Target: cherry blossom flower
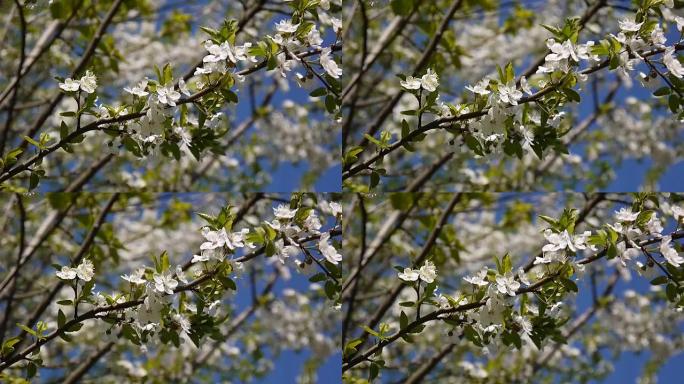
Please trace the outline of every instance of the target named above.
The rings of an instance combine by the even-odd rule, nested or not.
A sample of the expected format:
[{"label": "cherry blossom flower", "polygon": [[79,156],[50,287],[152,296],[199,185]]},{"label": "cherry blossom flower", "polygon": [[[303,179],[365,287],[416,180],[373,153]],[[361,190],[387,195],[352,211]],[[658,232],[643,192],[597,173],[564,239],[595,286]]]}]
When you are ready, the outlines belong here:
[{"label": "cherry blossom flower", "polygon": [[92,262],[91,261],[86,259],[76,267],[77,276],[82,280],[86,281],[86,282],[91,280],[94,275],[94,266]]},{"label": "cherry blossom flower", "polygon": [[143,277],[145,272],[145,268],[138,268],[135,272],[130,275],[121,275],[122,279],[128,281],[133,284],[139,285],[144,284],[147,282]]},{"label": "cherry blossom flower", "polygon": [[489,284],[489,282],[487,279],[488,269],[484,268],[474,275],[465,277],[464,278],[465,281],[478,286],[485,286]]},{"label": "cherry blossom flower", "polygon": [[142,80],[142,81],[132,88],[124,88],[124,91],[137,96],[142,97],[149,95],[149,93],[145,90],[147,86],[148,81],[146,80]]},{"label": "cherry blossom flower", "polygon": [[283,239],[280,239],[275,242],[276,253],[275,251],[276,256],[283,265],[289,257],[295,257],[299,252],[299,248],[293,245],[285,245]]},{"label": "cherry blossom flower", "polygon": [[672,241],[672,237],[668,235],[669,236],[663,236],[660,246],[660,251],[663,256],[667,261],[670,264],[675,267],[679,267],[682,264],[684,264],[684,257],[680,256],[676,249],[670,245],[671,241]]},{"label": "cherry blossom flower", "polygon": [[428,92],[432,92],[436,91],[439,85],[438,78],[437,74],[433,70],[429,68],[426,73],[422,76],[420,81],[422,88],[428,91]]},{"label": "cherry blossom flower", "polygon": [[180,93],[174,90],[172,86],[163,87],[162,85],[157,88],[157,96],[159,101],[163,104],[167,104],[171,106],[176,106],[175,102],[180,99]]},{"label": "cherry blossom flower", "polygon": [[81,90],[82,90],[87,93],[93,93],[95,90],[97,86],[97,79],[94,75],[89,69],[84,76],[79,80]]},{"label": "cherry blossom flower", "polygon": [[338,252],[329,242],[330,237],[330,233],[326,232],[321,234],[318,245],[320,251],[323,256],[331,263],[337,265],[342,259],[342,255],[338,253]]},{"label": "cherry blossom flower", "polygon": [[629,208],[622,207],[619,211],[616,212],[615,216],[618,221],[625,222],[631,222],[637,219],[639,212],[631,212],[633,211]]},{"label": "cherry blossom flower", "polygon": [[531,321],[525,317],[520,315],[516,315],[515,314],[514,319],[519,326],[520,326],[523,333],[530,335],[533,331],[533,327]]},{"label": "cherry blossom flower", "polygon": [[208,254],[204,254],[204,253],[201,255],[193,255],[193,257],[191,261],[191,263],[204,262],[209,261],[210,258]]},{"label": "cherry blossom flower", "polygon": [[666,66],[669,72],[674,76],[678,78],[684,77],[684,68],[681,63],[674,55],[674,47],[668,47],[665,51],[663,55],[663,62]]},{"label": "cherry blossom flower", "polygon": [[680,220],[684,219],[684,208],[679,206],[675,206],[677,205],[671,207],[672,213],[672,214],[675,218],[678,221],[682,221]]},{"label": "cherry blossom flower", "polygon": [[65,266],[59,271],[56,272],[56,274],[60,279],[67,280],[72,280],[78,277],[80,279],[87,282],[91,280],[94,275],[94,265],[90,260],[86,259],[81,262],[78,266],[74,268]]},{"label": "cherry blossom flower", "polygon": [[299,24],[294,24],[289,20],[280,20],[276,25],[276,30],[281,33],[292,33],[296,32],[296,31],[299,26]]},{"label": "cherry blossom flower", "polygon": [[183,78],[180,78],[178,84],[180,92],[187,96],[190,96],[191,94],[188,88],[186,83]]},{"label": "cherry blossom flower", "polygon": [[296,62],[295,60],[291,60],[287,58],[287,56],[284,52],[280,52],[276,57],[277,64],[280,74],[283,78],[287,77],[287,72],[291,71],[293,66]]},{"label": "cherry blossom flower", "polygon": [[517,291],[520,287],[520,283],[516,280],[514,275],[509,272],[503,275],[497,275],[495,279],[497,286],[497,291],[503,294],[507,294],[510,296],[515,296]]},{"label": "cherry blossom flower", "polygon": [[400,81],[400,85],[406,89],[412,90],[416,90],[421,88],[421,80],[412,76],[407,76],[404,80]]},{"label": "cherry blossom flower", "polygon": [[684,32],[684,17],[679,16],[675,16],[674,19],[678,31],[683,32]]},{"label": "cherry blossom flower", "polygon": [[275,217],[278,219],[283,219],[287,220],[292,219],[295,215],[297,211],[296,209],[293,210],[282,204],[279,205],[273,209]]},{"label": "cherry blossom flower", "polygon": [[63,266],[61,270],[56,272],[56,274],[60,279],[67,280],[72,280],[76,278],[77,274],[76,269],[67,266]]},{"label": "cherry blossom flower", "polygon": [[404,268],[404,271],[398,273],[398,277],[402,280],[409,282],[412,281],[416,281],[419,279],[419,275],[418,271],[411,268]]},{"label": "cherry blossom flower", "polygon": [[184,271],[183,272],[182,266],[178,265],[177,264],[175,271],[176,276],[181,283],[187,284],[188,282],[187,278]]},{"label": "cherry blossom flower", "polygon": [[337,64],[331,57],[331,50],[328,46],[322,50],[319,58],[321,65],[326,72],[332,77],[336,79],[342,75],[342,70]]},{"label": "cherry blossom flower", "polygon": [[626,32],[638,32],[643,24],[643,22],[639,23],[637,23],[632,19],[628,18],[624,18],[624,19],[618,21],[618,24],[621,31]]},{"label": "cherry blossom flower", "polygon": [[337,217],[342,215],[342,205],[336,202],[330,202],[328,205],[329,208],[332,214]]},{"label": "cherry blossom flower", "polygon": [[520,282],[528,286],[532,285],[531,284],[531,283],[527,277],[527,275],[525,271],[521,266],[518,270],[517,275]]},{"label": "cherry blossom flower", "polygon": [[430,261],[426,261],[426,263],[422,266],[420,268],[418,272],[420,277],[420,279],[429,284],[430,283],[434,282],[434,281],[436,277],[436,269],[435,265],[431,262]]},{"label": "cherry blossom flower", "polygon": [[67,78],[63,83],[59,83],[59,87],[63,90],[69,92],[73,92],[78,91],[78,90],[80,86],[80,82],[72,79],[71,78]]},{"label": "cherry blossom flower", "polygon": [[487,89],[489,85],[489,80],[487,79],[483,79],[475,85],[473,86],[466,86],[465,88],[476,94],[485,95],[489,94],[492,92]]},{"label": "cherry blossom flower", "polygon": [[168,274],[154,274],[153,278],[154,280],[155,290],[162,293],[173,294],[174,290],[178,285],[178,281],[173,279],[172,275],[167,273]]},{"label": "cherry blossom flower", "polygon": [[523,95],[521,91],[517,90],[515,84],[511,83],[506,85],[500,84],[498,88],[499,94],[499,98],[502,102],[506,103],[510,103],[512,105],[517,105],[518,100],[520,100]]},{"label": "cherry blossom flower", "polygon": [[520,78],[520,82],[521,88],[526,94],[531,95],[533,94],[533,92],[530,87],[525,76],[523,76]]},{"label": "cherry blossom flower", "polygon": [[545,238],[549,241],[550,244],[543,245],[542,252],[550,252],[568,249],[573,252],[575,252],[579,249],[586,249],[586,238],[592,234],[587,230],[583,234],[577,235],[573,238],[566,229],[561,233],[556,233],[548,229],[544,233]]},{"label": "cherry blossom flower", "polygon": [[188,318],[185,316],[181,314],[174,314],[173,319],[173,320],[177,322],[181,330],[187,334],[191,331],[191,324]]},{"label": "cherry blossom flower", "polygon": [[228,240],[228,237],[224,228],[218,231],[213,231],[206,228],[202,229],[202,234],[207,241],[200,245],[200,250],[209,250],[214,249],[225,246]]}]

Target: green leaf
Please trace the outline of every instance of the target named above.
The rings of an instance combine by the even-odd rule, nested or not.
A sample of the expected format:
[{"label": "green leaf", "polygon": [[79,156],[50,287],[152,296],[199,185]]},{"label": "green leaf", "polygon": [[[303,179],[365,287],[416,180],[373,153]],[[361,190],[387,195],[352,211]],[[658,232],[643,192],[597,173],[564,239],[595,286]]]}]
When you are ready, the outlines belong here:
[{"label": "green leaf", "polygon": [[369,381],[371,381],[378,377],[379,371],[379,365],[373,362],[370,364],[369,371]]},{"label": "green leaf", "polygon": [[401,138],[403,139],[408,136],[410,132],[410,128],[408,122],[404,119],[402,119],[402,123]]},{"label": "green leaf", "polygon": [[512,264],[511,259],[509,254],[507,253],[502,260],[502,263],[503,273],[507,273],[512,271]]},{"label": "green leaf", "polygon": [[654,91],[653,95],[658,97],[663,96],[669,95],[671,93],[671,89],[667,86],[664,86]]},{"label": "green leaf", "polygon": [[31,144],[40,149],[43,149],[40,143],[28,136],[24,136],[24,139]]},{"label": "green leaf", "polygon": [[405,16],[409,14],[413,8],[414,4],[413,5],[413,0],[391,0],[390,5],[393,12],[397,15],[401,16]]},{"label": "green leaf", "polygon": [[331,95],[327,95],[325,98],[325,106],[327,111],[331,114],[332,114],[336,111],[337,107],[337,102],[335,97]]},{"label": "green leaf", "polygon": [[4,356],[10,353],[14,350],[14,345],[15,345],[21,341],[21,338],[17,337],[14,337],[7,340],[2,344],[2,348],[0,352],[0,355]]},{"label": "green leaf", "polygon": [[312,91],[309,95],[312,97],[317,97],[326,96],[328,93],[327,89],[325,87],[321,87]]},{"label": "green leaf", "polygon": [[219,275],[221,276],[218,276],[219,281],[224,288],[230,289],[234,291],[238,290],[237,289],[236,283],[231,279],[225,276]]},{"label": "green leaf", "polygon": [[566,290],[574,292],[578,292],[578,287],[575,282],[566,278],[562,278],[559,280],[560,282]]},{"label": "green leaf", "polygon": [[37,367],[35,363],[31,362],[29,362],[26,367],[27,371],[27,377],[30,378],[34,377],[36,375],[37,371]]},{"label": "green leaf", "polygon": [[168,270],[169,266],[169,260],[168,255],[166,251],[163,251],[161,255],[160,254],[161,266],[161,272]]},{"label": "green leaf", "polygon": [[38,186],[40,179],[39,174],[38,176],[37,172],[32,172],[30,173],[29,182],[29,190],[33,190],[34,189]]},{"label": "green leaf", "polygon": [[379,338],[380,338],[381,335],[377,332],[365,325],[362,326],[362,327],[367,333]]},{"label": "green leaf", "polygon": [[404,311],[401,311],[400,318],[400,327],[401,329],[405,329],[407,327],[408,323],[408,318]]},{"label": "green leaf", "polygon": [[675,94],[671,94],[668,99],[668,105],[670,109],[673,113],[676,113],[678,109],[679,103],[679,97]]},{"label": "green leaf", "polygon": [[60,139],[63,140],[68,136],[68,127],[64,121],[62,121],[60,125]]},{"label": "green leaf", "polygon": [[472,325],[466,325],[464,328],[464,335],[466,339],[470,341],[474,344],[479,347],[483,347],[483,345],[479,333],[474,329]]},{"label": "green leaf", "polygon": [[579,93],[574,90],[570,88],[563,88],[562,90],[563,92],[567,97],[570,101],[578,102],[578,104],[581,100]]},{"label": "green leaf", "polygon": [[676,301],[677,297],[677,288],[674,283],[669,283],[666,287],[666,297],[667,295],[669,301],[673,302]]},{"label": "green leaf", "polygon": [[38,335],[36,331],[22,324],[18,323],[16,323],[17,326],[26,332],[36,337],[38,337]]},{"label": "green leaf", "polygon": [[163,70],[163,78],[161,82],[163,86],[164,85],[172,81],[173,77],[173,72],[172,68],[168,62],[164,67]]},{"label": "green leaf", "polygon": [[76,332],[80,330],[82,328],[83,324],[84,323],[74,323],[66,328],[65,331],[65,332],[69,333],[70,332]]},{"label": "green leaf", "polygon": [[58,315],[58,327],[61,328],[63,327],[66,322],[66,317],[62,310],[60,309],[59,308]]},{"label": "green leaf", "polygon": [[325,282],[324,289],[327,297],[332,300],[336,298],[335,297],[337,292],[337,287],[335,283],[329,280]]},{"label": "green leaf", "polygon": [[513,64],[510,62],[506,65],[505,72],[506,83],[513,81],[515,78]]},{"label": "green leaf", "polygon": [[310,277],[309,280],[311,282],[319,282],[326,281],[327,279],[327,277],[325,273],[321,272],[322,273],[318,273]]},{"label": "green leaf", "polygon": [[364,339],[357,338],[359,339],[354,339],[350,341],[345,345],[343,353],[344,357],[349,355],[357,352],[357,351],[356,347],[362,343]]},{"label": "green leaf", "polygon": [[651,280],[650,283],[652,285],[659,285],[667,283],[669,280],[667,276],[660,276]]}]

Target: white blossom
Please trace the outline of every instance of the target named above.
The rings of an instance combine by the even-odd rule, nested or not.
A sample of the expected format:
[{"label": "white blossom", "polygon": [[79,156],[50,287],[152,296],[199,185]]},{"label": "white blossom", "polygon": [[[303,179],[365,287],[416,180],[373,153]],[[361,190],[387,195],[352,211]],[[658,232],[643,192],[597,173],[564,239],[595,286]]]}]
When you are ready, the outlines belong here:
[{"label": "white blossom", "polygon": [[684,77],[684,68],[681,63],[674,54],[674,47],[668,47],[663,55],[663,61],[667,68],[670,73],[674,76],[678,78]]},{"label": "white blossom", "polygon": [[421,88],[421,80],[412,76],[407,76],[404,80],[400,81],[400,85],[405,88],[411,90],[416,90]]},{"label": "white blossom", "polygon": [[142,97],[149,95],[149,93],[145,90],[147,86],[148,81],[146,80],[142,80],[142,81],[132,88],[124,88],[124,91],[137,96]]},{"label": "white blossom", "polygon": [[639,214],[639,212],[634,212],[629,208],[622,207],[620,210],[616,212],[615,216],[618,221],[625,222],[630,222],[635,221]]},{"label": "white blossom", "polygon": [[439,85],[438,78],[437,74],[431,69],[427,69],[427,73],[422,76],[420,81],[422,88],[428,91],[428,92],[432,92],[436,91]]},{"label": "white blossom", "polygon": [[675,267],[679,267],[682,264],[684,264],[684,257],[680,256],[676,249],[671,246],[672,237],[668,235],[669,236],[663,236],[660,246],[660,251],[663,256],[667,261],[670,264]]},{"label": "white blossom", "polygon": [[210,258],[208,254],[204,254],[204,253],[201,255],[193,255],[193,257],[191,261],[191,263],[204,262],[208,261]]},{"label": "white blossom", "polygon": [[520,78],[520,82],[521,88],[526,94],[531,95],[533,94],[533,92],[530,87],[525,76],[523,76]]},{"label": "white blossom", "polygon": [[72,280],[76,278],[77,274],[76,269],[67,266],[63,266],[60,271],[57,271],[56,274],[60,279],[68,280]]},{"label": "white blossom", "polygon": [[485,286],[489,284],[489,282],[487,279],[488,269],[484,268],[474,275],[465,277],[464,278],[465,281],[478,286]]},{"label": "white blossom", "polygon": [[282,20],[276,24],[276,30],[281,33],[292,33],[296,32],[296,31],[299,26],[299,24],[294,24],[289,20]]},{"label": "white blossom", "polygon": [[331,57],[331,50],[328,46],[321,51],[320,57],[320,61],[321,65],[326,72],[332,77],[336,79],[342,75],[342,69],[338,65]]},{"label": "white blossom", "polygon": [[94,75],[89,69],[84,76],[79,80],[81,90],[82,90],[87,93],[93,93],[95,90],[97,86],[97,79]]},{"label": "white blossom", "polygon": [[186,83],[183,78],[180,78],[178,84],[180,92],[187,96],[190,96],[191,94],[188,88]]},{"label": "white blossom", "polygon": [[583,234],[571,236],[566,229],[561,233],[556,233],[548,229],[544,233],[545,238],[550,242],[541,248],[543,252],[550,252],[568,249],[573,252],[575,252],[579,249],[586,249],[586,239],[591,233],[586,230]]},{"label": "white blossom", "polygon": [[475,85],[473,86],[466,86],[465,88],[476,94],[485,95],[492,93],[486,88],[489,86],[489,80],[487,79],[483,79]]},{"label": "white blossom", "polygon": [[621,31],[626,32],[635,32],[639,31],[639,30],[643,24],[643,22],[639,23],[637,23],[632,19],[628,18],[624,18],[624,19],[618,21],[618,24]]},{"label": "white blossom", "polygon": [[290,257],[296,256],[299,252],[299,248],[295,246],[291,245],[285,245],[283,239],[278,239],[275,243],[276,252],[275,254],[279,261],[284,264],[286,260]]},{"label": "white blossom", "polygon": [[178,282],[174,279],[173,279],[172,275],[167,273],[168,274],[154,274],[153,278],[156,291],[163,293],[172,294],[174,289],[178,286]]},{"label": "white blossom", "polygon": [[398,277],[402,280],[407,281],[416,281],[419,279],[419,275],[418,271],[411,268],[404,268],[404,271],[398,273]]},{"label": "white blossom", "polygon": [[433,282],[435,282],[434,281],[436,277],[436,269],[435,265],[431,262],[430,261],[426,261],[426,263],[422,266],[420,268],[418,272],[420,277],[420,279],[429,284]]},{"label": "white blossom", "polygon": [[280,204],[275,208],[273,209],[275,217],[279,219],[283,219],[287,220],[292,219],[295,215],[297,211],[296,209],[290,209],[286,206],[282,204]]},{"label": "white blossom", "polygon": [[80,86],[80,85],[79,81],[74,80],[70,78],[67,78],[63,83],[59,83],[59,87],[63,90],[69,92],[79,91],[78,90]]},{"label": "white blossom", "polygon": [[318,245],[320,251],[323,256],[331,263],[337,265],[342,259],[342,255],[338,253],[338,252],[329,242],[330,237],[330,233],[326,232],[321,234]]},{"label": "white blossom", "polygon": [[138,268],[137,270],[130,275],[121,275],[122,279],[128,281],[133,284],[139,285],[147,283],[146,282],[146,281],[143,277],[145,272],[145,268]]},{"label": "white blossom", "polygon": [[519,100],[521,99],[523,95],[521,91],[517,90],[515,84],[510,83],[506,85],[500,84],[498,88],[499,94],[499,99],[505,103],[509,103],[513,105],[517,105]]},{"label": "white blossom", "polygon": [[89,260],[87,259],[82,262],[76,267],[77,276],[82,280],[87,282],[91,280],[94,275],[94,264]]},{"label": "white blossom", "polygon": [[510,296],[515,296],[517,291],[520,287],[520,283],[516,280],[514,275],[509,272],[503,275],[497,275],[495,279],[496,281],[498,291],[503,294],[507,294]]},{"label": "white blossom", "polygon": [[180,93],[174,90],[172,86],[163,87],[165,86],[158,86],[157,89],[157,96],[159,101],[163,104],[167,104],[171,106],[176,106],[175,102],[180,99]]}]

